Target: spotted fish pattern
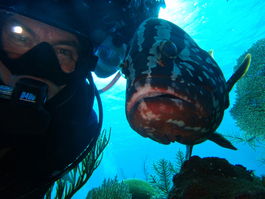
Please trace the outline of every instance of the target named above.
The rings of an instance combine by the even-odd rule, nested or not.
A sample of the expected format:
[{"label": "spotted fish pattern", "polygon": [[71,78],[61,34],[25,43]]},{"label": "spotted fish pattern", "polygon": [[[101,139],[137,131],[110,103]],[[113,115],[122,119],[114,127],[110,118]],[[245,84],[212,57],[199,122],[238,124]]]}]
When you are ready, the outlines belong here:
[{"label": "spotted fish pattern", "polygon": [[230,142],[220,135],[215,132],[222,120],[224,114],[224,110],[229,107],[229,99],[228,95],[233,86],[236,82],[247,70],[250,60],[250,55],[241,68],[241,72],[233,76],[230,81],[226,82],[223,73],[211,55],[199,47],[196,43],[186,32],[176,25],[166,20],[155,18],[150,18],[140,25],[135,33],[128,51],[122,70],[127,79],[126,92],[126,116],[131,128],[144,137],[148,137],[162,144],[169,144],[176,141],[189,147],[188,156],[191,155],[192,146],[203,142],[209,139],[224,147],[232,149],[236,149]]}]

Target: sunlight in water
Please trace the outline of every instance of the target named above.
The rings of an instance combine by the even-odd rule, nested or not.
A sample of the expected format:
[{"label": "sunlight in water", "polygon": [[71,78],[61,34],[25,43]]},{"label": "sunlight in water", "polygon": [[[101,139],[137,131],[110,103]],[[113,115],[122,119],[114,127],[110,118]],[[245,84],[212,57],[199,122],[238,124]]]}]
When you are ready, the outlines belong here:
[{"label": "sunlight in water", "polygon": [[[160,8],[159,17],[160,18],[170,21],[183,28],[187,31],[184,27],[192,23],[200,23],[201,19],[197,18],[200,13],[201,8],[205,5],[200,5],[200,3],[196,1],[186,1],[188,2],[182,1],[170,0],[166,0],[166,5],[167,5],[165,9]],[[203,16],[199,16],[202,17],[203,19]]]},{"label": "sunlight in water", "polygon": [[[165,19],[171,21],[172,21],[172,13],[174,13],[174,16],[178,15],[178,13],[181,14],[181,10],[183,10],[183,6],[185,6],[185,3],[181,2],[183,1],[170,0],[166,0],[166,7],[165,9],[161,8],[160,7],[159,18]],[[174,10],[172,9],[173,7],[174,9]]]}]

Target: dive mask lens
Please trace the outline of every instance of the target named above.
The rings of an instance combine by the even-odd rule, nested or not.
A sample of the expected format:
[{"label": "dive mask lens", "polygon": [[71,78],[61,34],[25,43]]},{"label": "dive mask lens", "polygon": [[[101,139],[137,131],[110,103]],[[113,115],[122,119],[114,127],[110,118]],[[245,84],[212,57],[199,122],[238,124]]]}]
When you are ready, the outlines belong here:
[{"label": "dive mask lens", "polygon": [[3,132],[8,132],[14,134],[34,135],[39,134],[43,134],[48,127],[51,117],[51,116],[43,107],[47,97],[48,85],[42,82],[32,79],[24,78],[19,80],[14,88],[5,86],[0,86],[0,97],[10,99],[0,104],[0,108],[1,112],[0,116],[1,126]]},{"label": "dive mask lens", "polygon": [[113,50],[108,48],[104,46],[98,46],[95,51],[95,55],[99,58],[98,61],[103,63],[109,67],[115,70],[118,70],[121,63],[123,62],[124,58]]},{"label": "dive mask lens", "polygon": [[58,85],[65,85],[72,77],[74,72],[76,72],[76,66],[79,54],[79,41],[75,35],[44,23],[11,12],[0,10],[0,34],[1,38],[0,49],[0,59],[13,75],[29,75],[49,80]]}]

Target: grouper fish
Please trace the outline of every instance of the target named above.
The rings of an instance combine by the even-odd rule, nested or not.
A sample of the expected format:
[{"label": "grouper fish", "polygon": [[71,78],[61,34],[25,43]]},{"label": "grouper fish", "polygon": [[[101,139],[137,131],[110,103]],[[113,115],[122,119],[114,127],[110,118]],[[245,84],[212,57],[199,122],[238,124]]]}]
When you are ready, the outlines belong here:
[{"label": "grouper fish", "polygon": [[216,130],[223,119],[224,111],[229,105],[229,93],[236,82],[245,74],[250,64],[251,57],[249,53],[239,68],[226,83],[223,73],[211,55],[206,51],[200,48],[190,36],[182,29],[176,25],[166,20],[155,18],[149,18],[143,22],[136,31],[127,52],[125,61],[122,65],[122,72],[127,79],[126,92],[126,116],[131,128],[142,136],[151,138],[153,140],[166,145],[172,142],[177,142],[187,146],[186,160],[191,156],[193,146],[208,140],[212,141],[223,147],[235,150],[237,149],[226,139],[222,135],[217,133]]}]

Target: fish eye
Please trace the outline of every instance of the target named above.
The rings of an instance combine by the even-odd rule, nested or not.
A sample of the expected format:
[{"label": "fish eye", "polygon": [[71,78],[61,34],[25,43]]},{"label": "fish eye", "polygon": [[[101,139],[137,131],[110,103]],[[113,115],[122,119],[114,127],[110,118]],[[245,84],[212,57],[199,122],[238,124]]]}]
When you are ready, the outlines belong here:
[{"label": "fish eye", "polygon": [[161,52],[162,53],[166,56],[171,59],[175,59],[178,53],[176,45],[171,41],[167,40],[164,40],[160,43],[159,48]]}]

